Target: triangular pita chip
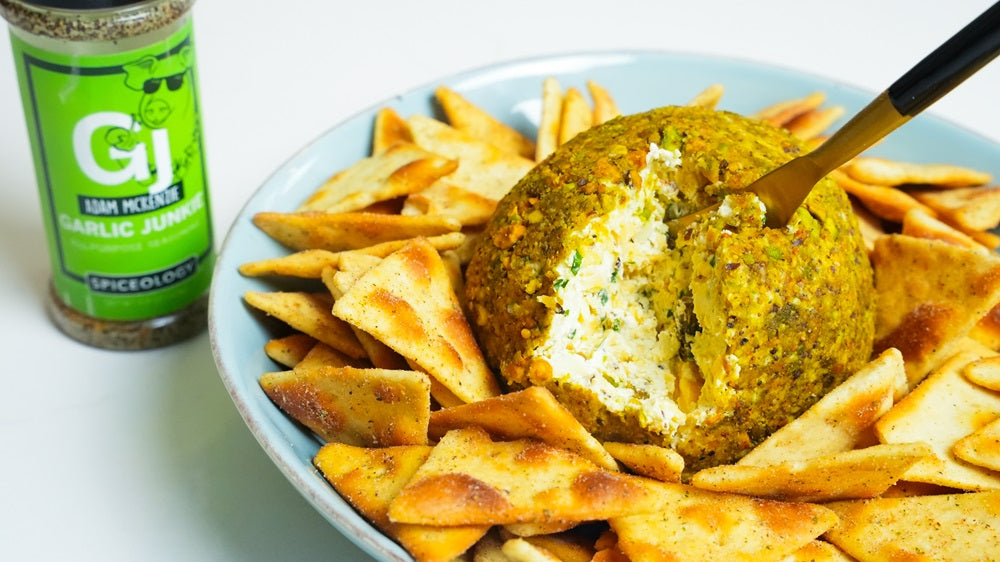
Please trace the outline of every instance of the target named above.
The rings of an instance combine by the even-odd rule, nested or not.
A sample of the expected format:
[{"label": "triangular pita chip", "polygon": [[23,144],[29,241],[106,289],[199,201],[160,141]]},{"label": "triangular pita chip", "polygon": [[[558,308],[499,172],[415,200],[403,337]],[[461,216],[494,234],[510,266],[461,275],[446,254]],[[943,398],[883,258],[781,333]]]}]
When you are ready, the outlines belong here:
[{"label": "triangular pita chip", "polygon": [[413,143],[413,137],[404,119],[392,108],[386,107],[379,110],[376,115],[373,128],[372,154],[376,154],[385,150],[394,145],[402,143]]},{"label": "triangular pita chip", "polygon": [[535,161],[540,162],[556,150],[559,144],[559,134],[563,101],[563,92],[558,80],[552,77],[547,77],[542,83],[540,120],[536,137],[536,148]]},{"label": "triangular pita chip", "polygon": [[451,125],[457,129],[461,130],[480,140],[490,143],[507,152],[529,158],[534,158],[535,144],[517,130],[502,122],[452,89],[440,85],[435,91],[435,97],[440,104],[445,115]]},{"label": "triangular pita chip", "polygon": [[604,470],[574,453],[533,440],[495,442],[479,427],[449,431],[437,444],[426,462],[390,505],[389,514],[392,521],[436,525],[490,524],[597,520],[651,508],[657,487],[670,485],[618,472]]},{"label": "triangular pita chip", "polygon": [[873,157],[857,157],[843,167],[847,174],[858,181],[874,185],[895,186],[910,184],[919,185],[933,185],[941,187],[956,187],[979,186],[988,183],[992,177],[987,173],[951,164],[927,164],[896,161]]},{"label": "triangular pita chip", "polygon": [[996,391],[1000,391],[1000,355],[995,355],[977,360],[968,364],[963,371],[965,376],[971,381],[986,388]]},{"label": "triangular pita chip", "polygon": [[566,92],[563,102],[560,119],[559,144],[562,145],[580,133],[592,127],[593,111],[581,92],[577,89],[571,87]]},{"label": "triangular pita chip", "polygon": [[1000,223],[1000,185],[989,187],[975,187],[940,190],[920,190],[913,193],[915,198],[934,210],[939,214],[963,228],[970,230],[988,230],[996,228]]},{"label": "triangular pita chip", "polygon": [[284,337],[270,340],[264,345],[265,354],[273,360],[282,365],[289,368],[293,367],[304,358],[317,342],[316,338],[300,333],[296,333]]},{"label": "triangular pita chip", "polygon": [[784,128],[797,137],[806,141],[820,136],[845,114],[846,110],[843,106],[837,105],[823,108],[818,108],[797,116],[792,119],[785,124]]},{"label": "triangular pita chip", "polygon": [[952,449],[956,457],[970,463],[995,471],[1000,471],[1000,416],[997,419],[969,435],[959,440]]},{"label": "triangular pita chip", "polygon": [[458,161],[458,169],[448,176],[450,181],[459,186],[491,199],[500,200],[534,165],[534,161],[505,151],[444,123],[418,114],[408,118],[408,124],[417,144],[427,150]]},{"label": "triangular pita chip", "polygon": [[952,449],[956,442],[1000,415],[1000,394],[986,389],[972,383],[962,375],[963,367],[982,356],[972,352],[962,352],[949,359],[879,420],[874,428],[882,443],[906,443],[920,441],[930,444],[936,456],[913,466],[905,476],[905,480],[935,484],[969,490],[1000,489],[1000,474],[970,464],[955,457]]},{"label": "triangular pita chip", "polygon": [[934,240],[921,239],[903,235],[887,235],[877,240],[871,258],[875,271],[875,284],[879,304],[876,317],[875,352],[894,347],[902,351],[910,385],[914,386],[941,360],[951,354],[972,329],[1000,300],[1000,258]]},{"label": "triangular pita chip", "polygon": [[839,169],[833,171],[829,174],[845,191],[859,200],[867,210],[879,218],[898,223],[902,222],[907,212],[913,209],[920,209],[932,216],[936,215],[933,211],[905,192],[894,187],[867,184],[850,177]]},{"label": "triangular pita chip", "polygon": [[814,540],[801,548],[782,559],[782,562],[855,562],[854,558],[849,556],[841,550],[832,544],[822,540]]},{"label": "triangular pita chip", "polygon": [[455,171],[459,165],[457,161],[431,153],[414,144],[396,144],[367,158],[363,158],[329,179],[309,196],[297,211],[349,212],[358,211],[370,205],[403,196],[423,190],[441,178]]},{"label": "triangular pita chip", "polygon": [[679,482],[684,468],[684,460],[682,456],[672,449],[658,445],[615,442],[604,442],[604,447],[614,459],[620,462],[633,473],[665,482]]},{"label": "triangular pita chip", "polygon": [[592,120],[593,125],[599,124],[621,115],[619,108],[608,90],[601,85],[589,79],[586,85],[594,105]]},{"label": "triangular pita chip", "polygon": [[442,180],[422,191],[408,196],[401,211],[402,214],[423,214],[445,216],[454,218],[466,226],[482,225],[489,220],[495,210],[497,203],[496,199],[491,199],[474,192],[454,185],[447,181]]},{"label": "triangular pita chip", "polygon": [[869,498],[880,495],[901,479],[908,469],[918,462],[934,456],[931,448],[923,443],[908,443],[895,445],[882,445],[762,466],[722,465],[704,469],[693,475],[691,482],[694,486],[709,490],[785,500],[821,502],[846,499]]},{"label": "triangular pita chip", "polygon": [[776,126],[783,126],[789,121],[802,114],[820,107],[826,99],[826,95],[822,92],[814,92],[803,97],[786,100],[773,104],[760,110],[753,114],[753,117],[764,121]]},{"label": "triangular pita chip", "polygon": [[922,209],[915,208],[906,212],[903,218],[901,233],[905,235],[921,238],[934,239],[982,253],[989,254],[990,250],[965,233],[935,218]]},{"label": "triangular pita chip", "polygon": [[526,438],[532,438],[576,453],[587,458],[599,466],[611,470],[618,470],[615,460],[589,432],[554,397],[551,392],[541,386],[529,388],[464,405],[438,410],[432,413],[430,432],[433,437],[440,437],[452,429],[474,426],[484,429],[495,438],[508,440]]},{"label": "triangular pita chip", "polygon": [[274,239],[292,250],[323,249],[333,251],[353,250],[391,241],[440,235],[461,230],[461,223],[453,218],[436,216],[408,216],[371,213],[331,213],[310,211],[294,213],[260,212],[253,217],[254,224]]},{"label": "triangular pita chip", "polygon": [[764,466],[822,455],[853,450],[863,435],[886,412],[892,407],[895,396],[902,396],[907,386],[902,357],[898,350],[893,348],[885,351],[827,394],[800,416],[778,430],[738,461],[739,465]]},{"label": "triangular pita chip", "polygon": [[827,504],[839,517],[839,523],[824,535],[826,539],[859,560],[886,561],[909,560],[984,560],[994,558],[1000,551],[1000,492],[984,492],[950,495],[922,496],[851,501]]},{"label": "triangular pita chip", "polygon": [[660,509],[651,513],[614,518],[608,521],[618,537],[618,546],[633,560],[682,560],[686,561],[745,560],[778,560],[811,542],[836,523],[836,516],[824,507],[802,502],[780,502],[731,494],[716,493],[681,485],[663,484]]},{"label": "triangular pita chip", "polygon": [[694,96],[686,105],[691,106],[704,107],[708,109],[715,109],[721,98],[724,92],[724,85],[716,83],[709,86]]},{"label": "triangular pita chip", "polygon": [[336,316],[373,336],[419,366],[464,402],[472,402],[499,395],[499,386],[493,374],[488,368],[452,288],[451,280],[438,252],[421,238],[387,257],[360,278],[332,307]]},{"label": "triangular pita chip", "polygon": [[244,294],[244,299],[248,304],[302,332],[354,358],[362,358],[366,356],[365,351],[357,340],[349,324],[331,314],[332,298],[328,295],[320,293],[298,292],[271,292],[249,291]]},{"label": "triangular pita chip", "polygon": [[389,503],[412,477],[430,454],[431,447],[415,445],[372,449],[339,444],[327,444],[321,448],[314,459],[314,464],[337,491],[363,515],[396,540],[419,561],[449,561],[459,556],[475,544],[489,530],[487,526],[434,527],[391,523],[387,514]]},{"label": "triangular pita chip", "polygon": [[270,398],[286,413],[312,430],[327,442],[336,442],[360,446],[418,445],[427,443],[427,426],[430,410],[429,382],[425,375],[411,371],[397,371],[330,366],[304,369],[301,364],[291,371],[264,374],[260,381],[261,386]]}]

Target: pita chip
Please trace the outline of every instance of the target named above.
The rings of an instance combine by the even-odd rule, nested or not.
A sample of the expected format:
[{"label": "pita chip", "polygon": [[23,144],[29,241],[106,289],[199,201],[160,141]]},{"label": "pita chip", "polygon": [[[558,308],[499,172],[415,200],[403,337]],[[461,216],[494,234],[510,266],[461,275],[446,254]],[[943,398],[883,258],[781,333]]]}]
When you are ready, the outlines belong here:
[{"label": "pita chip", "polygon": [[956,457],[969,463],[995,471],[1000,471],[1000,416],[992,422],[958,441],[952,449]]},{"label": "pita chip", "polygon": [[329,295],[320,293],[298,292],[269,292],[249,291],[244,294],[244,300],[251,306],[287,324],[298,331],[306,334],[353,358],[365,358],[365,351],[357,340],[349,324],[331,314],[332,300]]},{"label": "pita chip", "polygon": [[509,440],[532,438],[546,443],[552,446],[566,449],[587,458],[599,466],[609,470],[618,470],[615,460],[605,449],[547,389],[533,386],[526,389],[471,403],[432,412],[430,433],[434,437],[441,437],[450,430],[473,426],[482,428],[495,438]]},{"label": "pita chip", "polygon": [[656,487],[668,485],[639,477],[602,469],[574,453],[530,439],[499,442],[492,441],[486,432],[478,428],[452,430],[438,442],[428,459],[390,505],[389,518],[397,522],[438,525],[490,524],[497,525],[534,522],[589,521],[640,511],[650,507]]},{"label": "pita chip", "polygon": [[265,344],[264,349],[266,355],[279,364],[289,368],[293,367],[304,358],[317,342],[313,337],[300,333],[296,333],[283,337],[270,340]]},{"label": "pita chip", "polygon": [[822,92],[814,92],[803,97],[786,100],[776,103],[764,108],[753,114],[753,117],[764,121],[776,126],[781,127],[796,117],[805,113],[819,108],[826,101],[826,95]]},{"label": "pita chip", "polygon": [[949,189],[933,189],[913,191],[913,197],[936,211],[940,216],[945,217],[951,222],[966,230],[991,230],[1000,225],[1000,185],[989,187],[973,187]]},{"label": "pita chip", "polygon": [[779,429],[737,462],[739,465],[760,467],[855,449],[861,438],[894,403],[894,397],[902,397],[907,385],[902,355],[898,350],[891,348],[883,352],[840,385],[833,389],[800,416]]},{"label": "pita chip", "polygon": [[687,104],[689,106],[703,107],[709,109],[715,109],[721,99],[724,92],[724,86],[721,84],[712,84],[694,96]]},{"label": "pita chip", "polygon": [[535,144],[517,130],[502,122],[455,91],[445,86],[439,86],[435,91],[435,97],[441,106],[446,117],[451,125],[457,129],[464,131],[476,138],[494,145],[508,152],[528,158],[534,158]]},{"label": "pita chip", "polygon": [[393,108],[385,107],[377,112],[374,123],[373,131],[372,154],[377,154],[397,144],[413,144],[413,137],[405,121]]},{"label": "pita chip", "polygon": [[555,78],[550,77],[543,80],[541,98],[542,105],[540,119],[536,136],[536,146],[535,161],[540,162],[556,150],[559,144],[559,136],[563,99],[562,87]]},{"label": "pita chip", "polygon": [[875,185],[896,186],[909,184],[916,185],[931,185],[942,187],[953,188],[984,185],[992,179],[988,173],[950,164],[931,164],[903,162],[874,157],[861,156],[856,158],[841,168],[851,177],[861,182]]},{"label": "pita chip", "polygon": [[633,560],[690,560],[694,561],[737,560],[779,560],[807,545],[836,523],[836,515],[822,506],[801,502],[780,502],[732,494],[717,493],[677,484],[662,484],[659,509],[648,513],[613,518],[608,521],[618,537],[618,547]]},{"label": "pita chip", "polygon": [[682,456],[672,449],[658,445],[614,442],[605,442],[603,446],[615,460],[619,461],[633,473],[655,479],[664,482],[679,482],[684,468],[684,460]]},{"label": "pita chip", "polygon": [[577,88],[568,88],[564,97],[560,118],[559,145],[566,143],[578,134],[592,127],[593,123],[593,111],[582,93]]},{"label": "pita chip", "polygon": [[935,215],[934,211],[924,205],[907,193],[895,187],[867,184],[850,177],[840,169],[836,169],[829,174],[844,190],[862,203],[871,213],[880,218],[897,223],[901,223],[907,212],[913,209],[921,209],[931,216]]},{"label": "pita chip", "polygon": [[334,252],[359,249],[385,242],[441,235],[461,230],[462,224],[453,218],[437,216],[408,216],[358,212],[346,213],[332,213],[312,211],[289,213],[267,212],[257,213],[253,218],[254,224],[274,239],[292,250],[322,249]]},{"label": "pita chip", "polygon": [[907,443],[892,445],[875,445],[870,447],[763,466],[733,465],[722,465],[704,469],[693,475],[691,482],[694,486],[713,491],[737,493],[756,497],[795,501],[823,502],[837,500],[875,497],[885,492],[904,476],[910,468],[920,461],[934,457],[931,447],[923,443]]},{"label": "pita chip", "polygon": [[423,374],[410,371],[397,371],[328,366],[306,368],[301,364],[293,370],[266,374],[261,377],[260,384],[265,393],[284,411],[317,434],[325,441],[361,446],[423,445],[427,443],[427,426],[430,410],[429,380]]},{"label": "pita chip", "polygon": [[931,446],[935,456],[916,464],[906,472],[905,480],[939,485],[966,490],[1000,489],[1000,474],[968,463],[955,456],[953,448],[958,441],[1000,416],[1000,394],[976,385],[963,376],[962,371],[966,365],[982,357],[974,352],[966,351],[951,357],[880,419],[875,426],[876,433],[882,443],[900,443],[923,442]]},{"label": "pita chip", "polygon": [[395,144],[372,156],[359,160],[346,169],[330,178],[322,185],[299,207],[297,211],[322,211],[334,213],[358,211],[376,203],[393,199],[423,190],[439,179],[455,171],[459,165],[457,161],[434,154],[414,144]]},{"label": "pita chip", "polygon": [[797,116],[787,122],[784,126],[787,130],[800,139],[805,140],[809,140],[820,136],[845,114],[845,107],[837,105],[824,108],[818,108]]},{"label": "pita chip", "polygon": [[506,151],[437,120],[417,114],[408,118],[407,122],[418,145],[427,150],[458,161],[458,168],[447,177],[453,184],[488,198],[498,200],[502,198],[535,164],[533,160]]},{"label": "pita chip", "polygon": [[972,382],[988,389],[1000,392],[1000,355],[994,355],[973,361],[966,366],[963,372],[966,377]]},{"label": "pita chip", "polygon": [[939,241],[900,235],[887,235],[876,240],[871,258],[875,271],[875,285],[879,303],[876,320],[875,352],[894,347],[899,349],[903,356],[910,386],[915,386],[935,365],[954,352],[971,330],[1000,300],[1000,257],[985,254]]},{"label": "pita chip", "polygon": [[387,514],[389,504],[429,456],[432,447],[416,445],[379,448],[364,448],[335,443],[323,445],[314,459],[314,464],[332,486],[357,510],[387,534],[397,540],[418,562],[445,562],[453,560],[471,548],[489,530],[487,526],[432,527],[416,525],[397,524],[390,521]]},{"label": "pita chip", "polygon": [[417,239],[400,250],[388,256],[358,279],[333,305],[333,315],[371,335],[423,369],[461,400],[469,403],[499,395],[499,386],[493,374],[487,367],[481,351],[465,318],[453,289],[450,276],[438,252],[422,239]]},{"label": "pita chip", "polygon": [[857,559],[876,561],[917,560],[966,560],[979,557],[986,553],[1000,552],[1000,492],[984,492],[963,494],[920,496],[836,502],[825,505],[839,516],[839,522],[825,534],[824,538]]},{"label": "pita chip", "polygon": [[622,114],[616,103],[608,90],[601,85],[589,79],[586,85],[594,106],[592,120],[593,125],[600,124]]}]

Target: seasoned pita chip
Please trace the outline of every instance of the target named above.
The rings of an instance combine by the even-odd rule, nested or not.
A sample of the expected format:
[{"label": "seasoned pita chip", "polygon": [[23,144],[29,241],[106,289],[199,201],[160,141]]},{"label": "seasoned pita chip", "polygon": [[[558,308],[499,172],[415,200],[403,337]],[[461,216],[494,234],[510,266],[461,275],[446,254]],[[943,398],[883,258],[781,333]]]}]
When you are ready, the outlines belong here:
[{"label": "seasoned pita chip", "polygon": [[884,443],[905,443],[923,441],[932,447],[936,457],[916,464],[907,471],[904,480],[934,484],[966,490],[1000,489],[1000,474],[970,464],[956,457],[952,450],[956,442],[1000,416],[1000,394],[986,389],[972,383],[961,374],[964,367],[983,356],[967,351],[958,354],[949,359],[929,376],[877,422],[875,428],[880,441]]},{"label": "seasoned pita chip", "polygon": [[372,154],[377,154],[396,144],[413,144],[413,137],[404,119],[392,108],[386,107],[379,110],[376,115],[373,130]]},{"label": "seasoned pita chip", "polygon": [[881,219],[876,216],[856,200],[852,198],[851,202],[853,211],[858,220],[859,227],[866,249],[870,253],[874,248],[874,241],[887,233]]},{"label": "seasoned pita chip", "polygon": [[414,144],[396,144],[372,156],[359,160],[346,169],[330,178],[313,192],[297,211],[322,211],[336,213],[359,211],[370,205],[421,191],[458,168],[458,162],[432,153]]},{"label": "seasoned pita chip", "polygon": [[291,327],[316,339],[353,358],[365,358],[365,352],[356,338],[349,324],[337,318],[331,313],[332,299],[327,295],[319,293],[297,292],[269,292],[249,291],[244,294],[245,301],[251,306],[287,324]]},{"label": "seasoned pita chip", "polygon": [[451,125],[457,129],[467,132],[472,136],[513,154],[517,154],[526,158],[534,158],[535,144],[518,131],[502,122],[455,91],[445,86],[439,86],[435,91],[435,97],[441,106],[446,117]]},{"label": "seasoned pita chip", "polygon": [[872,427],[876,421],[892,407],[895,397],[902,397],[907,387],[907,382],[902,356],[898,350],[892,348],[885,351],[827,394],[800,416],[779,429],[737,462],[740,465],[761,467],[828,454],[849,451],[857,447],[862,435]]},{"label": "seasoned pita chip", "polygon": [[992,422],[958,441],[952,449],[956,457],[969,463],[995,471],[1000,471],[1000,417]]},{"label": "seasoned pita chip", "polygon": [[502,553],[506,556],[513,562],[562,562],[561,559],[543,547],[533,544],[522,538],[514,538],[505,541],[501,548]]},{"label": "seasoned pita chip", "polygon": [[427,423],[430,411],[429,381],[423,374],[414,372],[327,366],[307,368],[300,364],[294,370],[264,374],[259,382],[265,393],[288,415],[311,429],[325,441],[361,446],[419,445],[427,443]]},{"label": "seasoned pita chip", "polygon": [[339,261],[340,253],[325,250],[313,249],[315,250],[305,250],[288,255],[245,263],[239,267],[239,272],[243,275],[251,277],[257,277],[273,275],[278,276],[286,276],[302,278],[316,278],[325,267],[336,267]]},{"label": "seasoned pita chip", "polygon": [[556,150],[559,144],[559,135],[563,102],[563,94],[561,86],[555,78],[550,77],[543,80],[541,99],[542,103],[540,120],[536,137],[536,146],[535,161],[540,162]]},{"label": "seasoned pita chip", "polygon": [[633,560],[746,560],[778,560],[808,544],[836,523],[836,516],[822,506],[800,502],[787,503],[731,494],[722,494],[676,484],[662,484],[661,507],[654,512],[609,519],[609,523],[618,536],[618,546]]},{"label": "seasoned pita chip", "polygon": [[594,543],[594,537],[589,533],[571,531],[554,533],[546,535],[536,535],[522,538],[525,542],[542,549],[556,557],[560,562],[590,562],[595,554]]},{"label": "seasoned pita chip", "polygon": [[317,340],[305,334],[296,333],[285,337],[270,340],[264,345],[265,354],[279,364],[289,368],[293,367],[304,358],[317,342]]},{"label": "seasoned pita chip", "polygon": [[969,230],[988,230],[996,228],[1000,223],[1000,185],[990,187],[974,187],[939,190],[921,190],[912,192],[915,198],[960,227]]},{"label": "seasoned pita chip", "polygon": [[533,160],[507,152],[489,143],[479,140],[464,132],[434,119],[419,115],[412,115],[407,121],[417,144],[427,150],[458,161],[458,169],[448,176],[450,182],[488,198],[498,200],[502,198],[535,164]]},{"label": "seasoned pita chip", "polygon": [[619,461],[635,474],[648,477],[665,482],[679,482],[684,468],[684,458],[672,449],[656,445],[614,442],[605,442],[603,446],[615,460]]},{"label": "seasoned pita chip", "polygon": [[509,440],[532,438],[576,453],[609,470],[618,470],[613,456],[554,398],[551,392],[542,387],[530,387],[525,389],[472,403],[436,411],[432,414],[430,432],[433,438],[441,437],[450,430],[473,426],[482,428],[495,438]]},{"label": "seasoned pita chip", "polygon": [[857,157],[841,168],[851,177],[860,182],[876,185],[891,186],[910,185],[929,185],[954,188],[985,185],[992,177],[987,173],[960,166],[948,164],[927,164],[896,161],[873,157]]},{"label": "seasoned pita chip", "polygon": [[848,193],[856,198],[873,214],[878,217],[892,222],[901,223],[907,212],[913,209],[920,209],[934,217],[934,212],[907,193],[893,187],[867,184],[858,181],[850,177],[841,170],[834,170],[829,175]]},{"label": "seasoned pita chip", "polygon": [[988,389],[1000,392],[1000,356],[995,355],[973,361],[966,366],[963,371],[964,375],[972,382]]},{"label": "seasoned pita chip", "polygon": [[966,248],[982,253],[987,253],[991,251],[966,234],[933,217],[923,210],[915,207],[904,214],[901,233],[913,237],[939,240],[947,243]]},{"label": "seasoned pita chip", "polygon": [[796,98],[782,101],[767,107],[753,114],[754,117],[779,127],[783,126],[796,117],[805,113],[819,108],[826,101],[826,95],[822,92],[815,92],[800,98]]},{"label": "seasoned pita chip", "polygon": [[876,317],[875,352],[894,347],[902,352],[910,385],[914,386],[940,361],[952,353],[973,328],[1000,300],[1000,257],[983,254],[935,240],[921,239],[903,235],[888,235],[877,239],[871,258],[875,271],[875,285],[879,304]]},{"label": "seasoned pita chip", "polygon": [[358,249],[386,242],[441,235],[461,230],[461,223],[453,218],[437,216],[407,216],[370,213],[332,213],[309,211],[292,213],[262,212],[254,215],[253,223],[274,239],[292,250],[323,249],[333,252]]},{"label": "seasoned pita chip", "polygon": [[782,559],[782,562],[854,562],[855,559],[849,556],[841,550],[833,545],[822,540],[814,540],[801,548]]},{"label": "seasoned pita chip", "polygon": [[586,84],[588,91],[593,102],[592,125],[598,125],[622,114],[615,101],[608,90],[596,82],[589,80]]},{"label": "seasoned pita chip", "polygon": [[487,366],[453,290],[448,272],[438,252],[422,239],[417,239],[402,249],[388,256],[354,283],[333,306],[333,312],[337,317],[370,334],[419,366],[464,402],[474,402],[500,394],[498,382]]},{"label": "seasoned pita chip", "polygon": [[[265,276],[287,276],[300,278],[319,279],[324,269],[328,267],[338,268],[342,257],[348,259],[357,254],[380,257],[385,257],[410,242],[410,238],[380,243],[355,250],[348,250],[340,252],[333,252],[326,250],[304,250],[284,256],[250,262],[241,265],[239,270],[241,274],[254,277]],[[461,232],[452,232],[442,235],[427,237],[427,242],[440,251],[453,250],[463,246],[468,236]]]},{"label": "seasoned pita chip", "polygon": [[724,92],[724,86],[721,84],[712,84],[700,92],[688,102],[688,106],[704,107],[710,109],[715,109],[721,99]]},{"label": "seasoned pita chip", "polygon": [[[407,361],[393,350],[366,332],[355,327],[351,326],[361,346],[365,349],[367,357],[373,366],[381,369],[404,370],[409,367]],[[324,284],[331,292],[335,299],[340,298],[367,269],[355,272],[351,271],[337,271],[327,267],[322,274],[322,280]]]},{"label": "seasoned pita chip", "polygon": [[588,521],[650,509],[658,486],[668,485],[639,477],[602,469],[574,453],[533,440],[493,442],[482,428],[452,430],[438,442],[427,461],[391,504],[389,510],[390,519],[397,522],[438,525],[483,524],[498,525],[531,522]]},{"label": "seasoned pita chip", "polygon": [[821,135],[846,113],[845,107],[837,105],[824,108],[818,108],[797,116],[787,122],[784,126],[787,130],[800,139],[807,140],[815,138]]},{"label": "seasoned pita chip", "polygon": [[498,201],[452,184],[447,181],[441,180],[423,191],[408,196],[401,211],[402,214],[422,214],[443,216],[455,218],[464,226],[478,226],[486,223],[495,211]]},{"label": "seasoned pita chip", "polygon": [[593,111],[584,96],[578,89],[572,87],[567,89],[563,102],[560,119],[559,144],[562,145],[580,133],[592,127],[593,123]]},{"label": "seasoned pita chip", "polygon": [[505,536],[532,537],[543,535],[550,535],[562,532],[578,527],[581,523],[574,521],[561,521],[552,523],[522,523],[505,525],[500,528]]},{"label": "seasoned pita chip", "polygon": [[977,323],[968,336],[985,346],[995,351],[1000,351],[1000,306],[995,306]]},{"label": "seasoned pita chip", "polygon": [[489,526],[476,526],[434,527],[414,525],[396,524],[390,521],[387,514],[389,503],[412,477],[430,454],[431,447],[416,445],[381,448],[364,448],[330,442],[320,449],[314,459],[315,466],[339,493],[364,516],[397,541],[418,561],[444,562],[452,560],[468,550],[487,533]]},{"label": "seasoned pita chip", "polygon": [[321,367],[357,367],[359,368],[369,366],[362,360],[349,357],[344,354],[321,342],[317,342],[294,367],[302,369],[313,369]]},{"label": "seasoned pita chip", "polygon": [[826,505],[839,516],[839,523],[825,534],[825,538],[858,560],[885,561],[912,560],[957,560],[988,559],[1000,551],[1000,492],[977,493],[893,498],[839,502]]},{"label": "seasoned pita chip", "polygon": [[701,470],[692,476],[691,484],[702,489],[783,500],[821,502],[848,499],[870,498],[880,495],[900,480],[909,468],[922,460],[933,457],[932,449],[924,443],[907,443],[894,445],[876,445],[871,447],[789,461],[765,466],[722,465]]}]

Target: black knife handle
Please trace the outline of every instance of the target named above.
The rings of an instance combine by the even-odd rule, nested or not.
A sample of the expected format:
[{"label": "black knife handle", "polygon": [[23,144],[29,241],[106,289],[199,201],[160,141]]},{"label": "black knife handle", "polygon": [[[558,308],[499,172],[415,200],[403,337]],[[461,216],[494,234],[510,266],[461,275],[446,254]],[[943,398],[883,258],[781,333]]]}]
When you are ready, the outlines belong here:
[{"label": "black knife handle", "polygon": [[1000,1],[987,10],[926,57],[889,87],[888,92],[889,98],[900,114],[911,116],[918,114],[988,63],[1000,53]]}]

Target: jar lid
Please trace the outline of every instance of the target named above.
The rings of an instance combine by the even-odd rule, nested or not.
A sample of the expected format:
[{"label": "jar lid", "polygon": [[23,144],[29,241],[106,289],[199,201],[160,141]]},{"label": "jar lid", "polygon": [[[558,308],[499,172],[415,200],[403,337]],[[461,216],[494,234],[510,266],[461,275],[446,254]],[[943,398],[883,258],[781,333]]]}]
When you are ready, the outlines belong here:
[{"label": "jar lid", "polygon": [[101,10],[112,9],[139,3],[144,0],[24,0],[24,3],[41,7],[71,10]]}]

